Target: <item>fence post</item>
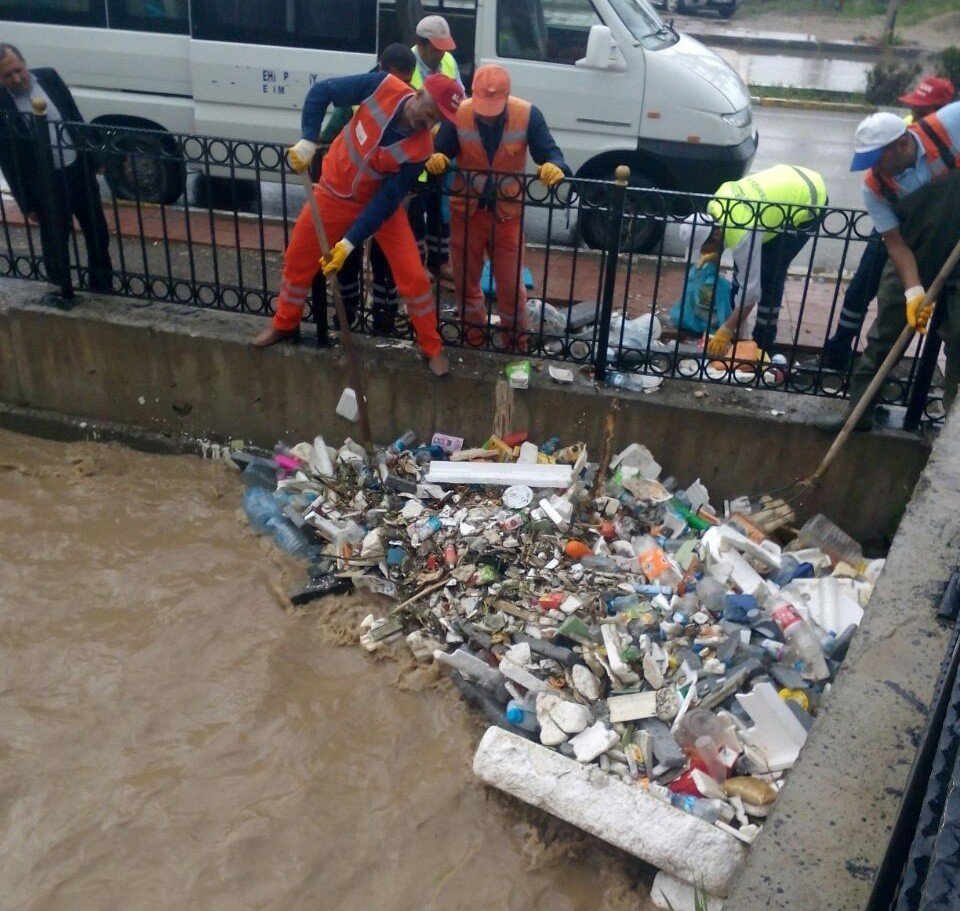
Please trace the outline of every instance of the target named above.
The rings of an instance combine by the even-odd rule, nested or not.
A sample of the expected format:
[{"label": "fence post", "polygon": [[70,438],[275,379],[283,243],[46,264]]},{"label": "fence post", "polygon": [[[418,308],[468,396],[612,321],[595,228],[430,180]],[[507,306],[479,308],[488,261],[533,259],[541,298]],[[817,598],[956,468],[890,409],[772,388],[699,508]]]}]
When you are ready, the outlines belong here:
[{"label": "fence post", "polygon": [[606,246],[606,256],[601,295],[599,321],[594,362],[596,382],[605,382],[607,372],[607,353],[619,256],[625,194],[630,175],[629,166],[621,165],[615,169],[615,182],[610,186]]},{"label": "fence post", "polygon": [[956,292],[951,288],[941,292],[941,301],[937,304],[921,349],[904,420],[904,429],[911,431],[918,429],[925,413],[925,407],[937,361],[941,345],[941,341],[938,331],[947,310],[947,296]]},{"label": "fence post", "polygon": [[73,220],[69,212],[63,214],[61,208],[65,202],[58,192],[52,146],[46,109],[48,105],[44,99],[34,98],[32,102],[33,114],[32,125],[38,164],[41,238],[45,261],[56,269],[57,275],[49,274],[52,270],[48,268],[48,281],[59,286],[59,290],[45,295],[45,301],[64,310],[70,310],[75,295],[70,272],[69,239],[69,230],[64,234],[58,227],[64,219],[69,226]]}]

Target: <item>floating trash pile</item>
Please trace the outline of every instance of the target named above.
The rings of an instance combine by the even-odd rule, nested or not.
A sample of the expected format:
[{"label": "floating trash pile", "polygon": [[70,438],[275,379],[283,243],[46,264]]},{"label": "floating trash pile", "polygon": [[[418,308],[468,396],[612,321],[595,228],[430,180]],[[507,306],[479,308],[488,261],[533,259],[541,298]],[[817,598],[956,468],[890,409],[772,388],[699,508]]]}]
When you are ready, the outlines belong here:
[{"label": "floating trash pile", "polygon": [[800,750],[860,620],[883,562],[865,560],[857,543],[821,514],[788,532],[795,517],[787,505],[741,499],[713,508],[705,485],[665,478],[651,451],[637,442],[599,466],[581,444],[564,445],[556,437],[537,446],[520,434],[466,449],[462,439],[439,433],[422,446],[411,431],[372,457],[350,439],[334,449],[321,439],[270,452],[243,449],[232,454],[247,483],[243,506],[253,526],[310,563],[307,582],[291,596],[297,605],[354,587],[385,595],[398,603],[385,617],[366,616],[357,632],[362,646],[371,652],[402,636],[418,661],[443,663],[463,696],[496,725],[597,769],[749,843],[754,839]]}]

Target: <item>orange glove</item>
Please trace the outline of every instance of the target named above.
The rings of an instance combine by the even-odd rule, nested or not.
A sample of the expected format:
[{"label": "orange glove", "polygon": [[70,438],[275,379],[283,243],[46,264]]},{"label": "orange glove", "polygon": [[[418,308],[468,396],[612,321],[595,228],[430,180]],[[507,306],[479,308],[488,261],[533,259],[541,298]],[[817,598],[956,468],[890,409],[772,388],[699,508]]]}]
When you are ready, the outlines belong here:
[{"label": "orange glove", "polygon": [[733,332],[724,325],[721,325],[716,331],[713,336],[709,338],[706,349],[709,356],[716,358],[722,357],[727,354],[733,341]]},{"label": "orange glove", "polygon": [[442,175],[447,169],[450,163],[449,157],[442,153],[433,153],[427,160],[425,164],[425,168],[428,173],[434,176]]},{"label": "orange glove", "polygon": [[321,257],[319,262],[324,275],[328,276],[339,272],[347,258],[354,249],[354,245],[348,239],[342,239],[334,245],[330,252],[329,260],[323,257]]},{"label": "orange glove", "polygon": [[926,295],[922,286],[915,286],[905,291],[906,305],[906,318],[909,325],[922,335],[926,333],[928,323],[933,311],[933,302],[926,302]]}]

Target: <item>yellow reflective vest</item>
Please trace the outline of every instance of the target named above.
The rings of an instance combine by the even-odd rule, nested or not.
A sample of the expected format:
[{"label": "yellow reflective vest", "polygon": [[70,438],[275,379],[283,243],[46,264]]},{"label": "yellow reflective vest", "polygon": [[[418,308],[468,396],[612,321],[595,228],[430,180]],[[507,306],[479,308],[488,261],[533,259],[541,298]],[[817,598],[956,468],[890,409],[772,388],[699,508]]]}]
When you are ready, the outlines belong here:
[{"label": "yellow reflective vest", "polygon": [[827,192],[823,176],[811,169],[793,165],[779,164],[735,181],[728,181],[720,186],[707,206],[707,212],[724,228],[724,247],[735,247],[747,232],[755,228],[763,228],[762,242],[767,242],[775,236],[774,231],[787,221],[793,226],[798,227],[814,218],[816,213],[811,207],[824,206],[827,201]]}]

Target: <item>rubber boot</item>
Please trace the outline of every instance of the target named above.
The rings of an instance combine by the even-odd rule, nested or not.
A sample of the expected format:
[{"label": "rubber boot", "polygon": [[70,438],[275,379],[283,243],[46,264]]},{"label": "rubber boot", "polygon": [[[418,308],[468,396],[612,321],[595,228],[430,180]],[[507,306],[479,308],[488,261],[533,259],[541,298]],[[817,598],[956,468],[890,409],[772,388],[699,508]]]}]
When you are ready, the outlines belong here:
[{"label": "rubber boot", "polygon": [[[826,419],[816,422],[817,427],[831,433],[837,433],[842,429],[850,415],[864,394],[872,377],[860,378],[855,377],[851,380],[848,406],[842,416]],[[879,396],[879,392],[854,427],[854,432],[868,432],[874,428],[876,407]]]}]

